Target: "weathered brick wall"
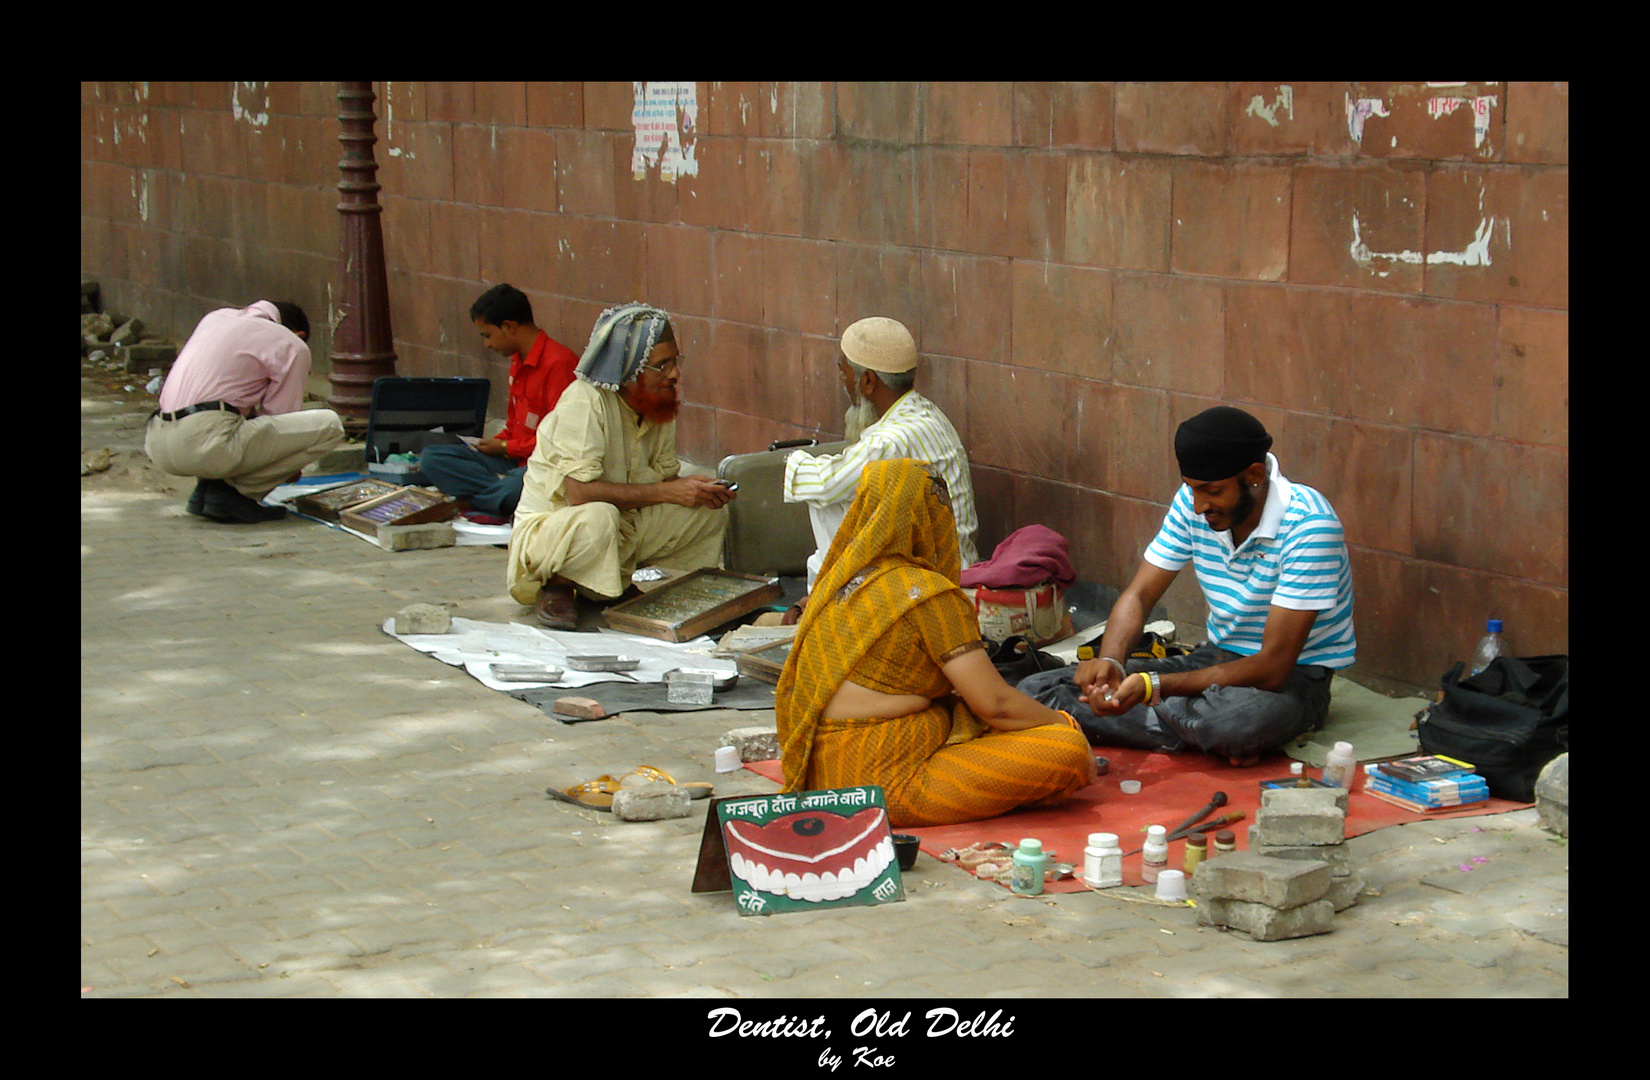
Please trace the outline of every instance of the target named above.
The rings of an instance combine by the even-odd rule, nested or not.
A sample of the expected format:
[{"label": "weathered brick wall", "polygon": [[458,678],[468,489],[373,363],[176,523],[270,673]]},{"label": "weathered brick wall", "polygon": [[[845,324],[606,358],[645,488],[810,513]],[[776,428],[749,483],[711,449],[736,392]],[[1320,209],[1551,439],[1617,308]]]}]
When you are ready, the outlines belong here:
[{"label": "weathered brick wall", "polygon": [[[844,403],[833,366],[839,330],[864,314],[889,314],[909,324],[926,359],[920,385],[955,420],[974,461],[985,551],[1017,526],[1042,521],[1067,535],[1084,578],[1125,584],[1176,486],[1171,433],[1185,416],[1222,401],[1248,407],[1273,430],[1283,471],[1326,492],[1345,519],[1356,572],[1361,670],[1429,683],[1498,615],[1521,652],[1568,651],[1568,85],[1560,84],[699,83],[686,94],[697,113],[670,117],[698,171],[632,170],[639,139],[632,83],[377,84],[377,134],[393,325],[400,374],[489,375],[500,407],[505,369],[483,351],[465,312],[486,285],[509,280],[532,296],[541,326],[578,352],[603,306],[643,298],[674,312],[687,360],[680,438],[686,455],[706,463],[798,434],[836,435]],[[82,95],[82,262],[114,305],[182,335],[210,307],[281,295],[325,313],[338,252],[338,108],[333,84],[85,84]],[[1189,573],[1170,596],[1177,617],[1202,617]],[[320,326],[315,351],[323,366],[331,336]]]}]

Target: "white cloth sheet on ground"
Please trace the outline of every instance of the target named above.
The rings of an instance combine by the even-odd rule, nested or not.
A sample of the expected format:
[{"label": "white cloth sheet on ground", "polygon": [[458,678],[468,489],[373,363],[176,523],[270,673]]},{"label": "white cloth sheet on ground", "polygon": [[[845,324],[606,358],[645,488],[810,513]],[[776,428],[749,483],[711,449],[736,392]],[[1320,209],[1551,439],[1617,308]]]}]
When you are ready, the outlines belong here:
[{"label": "white cloth sheet on ground", "polygon": [[[504,692],[542,686],[574,688],[604,682],[661,683],[667,671],[682,667],[736,674],[736,663],[709,655],[714,643],[707,635],[679,644],[616,631],[582,632],[553,631],[516,623],[496,623],[454,617],[449,634],[395,634],[393,616],[383,623],[384,632],[408,645],[453,666],[460,666],[487,687]],[[498,680],[489,669],[492,663],[542,663],[565,672],[557,681],[541,683]],[[587,672],[570,669],[566,661],[569,655],[631,655],[642,662],[631,672]]]},{"label": "white cloth sheet on ground", "polygon": [[[378,543],[376,538],[337,522],[327,522],[296,510],[291,503],[301,496],[314,494],[348,483],[359,482],[360,477],[350,477],[333,483],[296,483],[281,485],[272,490],[263,500],[265,505],[281,505],[300,517],[350,534],[374,544]],[[457,536],[456,545],[508,545],[511,533],[511,524],[481,525],[456,516],[450,522]]]}]

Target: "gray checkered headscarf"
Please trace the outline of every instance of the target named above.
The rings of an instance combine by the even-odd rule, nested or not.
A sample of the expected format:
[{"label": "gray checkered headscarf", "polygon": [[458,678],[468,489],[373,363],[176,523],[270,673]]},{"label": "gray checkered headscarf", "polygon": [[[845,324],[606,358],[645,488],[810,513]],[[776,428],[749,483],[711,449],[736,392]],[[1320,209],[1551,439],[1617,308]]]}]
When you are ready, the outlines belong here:
[{"label": "gray checkered headscarf", "polygon": [[590,340],[576,369],[576,376],[599,387],[615,391],[635,377],[671,320],[662,310],[637,302],[606,309],[596,321]]}]

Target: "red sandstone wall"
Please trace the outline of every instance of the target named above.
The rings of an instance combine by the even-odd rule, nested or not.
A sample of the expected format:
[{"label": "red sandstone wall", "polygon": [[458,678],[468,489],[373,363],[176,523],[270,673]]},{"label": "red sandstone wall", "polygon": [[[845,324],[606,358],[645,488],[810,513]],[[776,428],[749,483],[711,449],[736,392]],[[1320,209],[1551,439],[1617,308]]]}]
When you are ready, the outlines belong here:
[{"label": "red sandstone wall", "polygon": [[[909,324],[928,363],[920,385],[955,421],[974,460],[985,551],[1015,527],[1038,520],[1066,533],[1085,579],[1126,583],[1178,482],[1169,443],[1178,421],[1215,402],[1246,406],[1274,430],[1283,471],[1326,492],[1342,513],[1354,557],[1362,670],[1429,684],[1494,615],[1523,652],[1568,651],[1568,85],[1523,83],[829,84],[695,83],[694,176],[634,178],[633,84],[379,83],[377,134],[393,322],[401,374],[489,375],[501,409],[504,368],[481,349],[465,311],[483,287],[507,279],[532,296],[541,326],[579,352],[598,311],[615,302],[644,298],[675,313],[688,362],[680,440],[687,455],[706,464],[786,436],[837,433],[842,402],[833,364],[839,330],[864,314],[889,314]],[[95,83],[82,88],[82,263],[113,305],[182,336],[205,309],[264,296],[297,298],[319,324],[337,262],[338,109],[333,84]],[[1189,573],[1170,596],[1177,617],[1203,614]],[[321,327],[315,351],[323,366],[331,336]]]}]

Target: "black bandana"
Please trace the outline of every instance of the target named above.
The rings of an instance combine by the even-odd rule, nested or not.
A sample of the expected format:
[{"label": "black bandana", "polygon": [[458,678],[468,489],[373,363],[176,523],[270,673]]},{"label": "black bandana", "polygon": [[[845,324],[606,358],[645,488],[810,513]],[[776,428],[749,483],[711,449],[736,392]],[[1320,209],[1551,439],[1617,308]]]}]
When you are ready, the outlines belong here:
[{"label": "black bandana", "polygon": [[1220,481],[1236,476],[1250,465],[1264,460],[1274,441],[1256,418],[1239,409],[1227,406],[1217,406],[1200,413],[1181,424],[1176,433],[1174,447],[1182,477],[1197,481]]}]

